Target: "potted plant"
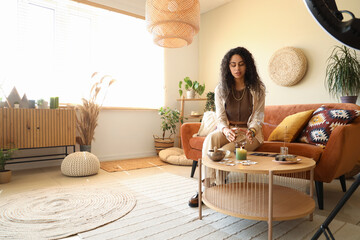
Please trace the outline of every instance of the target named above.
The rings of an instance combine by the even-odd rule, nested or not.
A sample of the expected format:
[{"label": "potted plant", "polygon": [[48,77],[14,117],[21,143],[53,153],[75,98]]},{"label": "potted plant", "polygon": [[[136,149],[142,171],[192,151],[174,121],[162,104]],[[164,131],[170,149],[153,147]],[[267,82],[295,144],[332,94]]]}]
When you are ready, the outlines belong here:
[{"label": "potted plant", "polygon": [[204,110],[204,112],[209,111],[215,111],[215,101],[214,96],[215,98],[214,92],[208,92],[207,94],[207,98]]},{"label": "potted plant", "polygon": [[[161,107],[158,111],[158,112],[161,117],[161,121],[162,137],[154,136],[153,135],[154,139],[155,147],[157,154],[162,150],[174,146],[174,138],[170,137],[176,133],[176,127],[180,120],[180,112],[177,110],[170,109],[169,107],[165,108]],[[166,139],[166,132],[170,132],[169,136]]]},{"label": "potted plant", "polygon": [[326,86],[330,94],[334,96],[340,96],[342,102],[347,102],[356,103],[357,97],[360,91],[360,61],[357,57],[355,49],[354,51],[345,46],[335,46],[330,56],[327,60],[328,64],[326,70]]},{"label": "potted plant", "polygon": [[38,101],[37,99],[37,103],[38,109],[47,109],[48,107],[48,102],[43,99],[39,99]]},{"label": "potted plant", "polygon": [[12,155],[15,150],[18,150],[15,148],[5,149],[1,148],[0,151],[0,184],[6,183],[10,182],[11,178],[12,172],[11,170],[5,170],[5,166],[7,161],[10,160]]},{"label": "potted plant", "polygon": [[[185,77],[184,80],[185,84],[184,86],[187,94],[187,98],[190,99],[195,98],[195,93],[198,93],[200,97],[202,95],[205,89],[205,84],[201,85],[195,80],[196,81],[192,81],[189,77]],[[180,97],[182,96],[183,92],[182,87],[183,81],[179,81],[179,91]]]},{"label": "potted plant", "polygon": [[14,102],[14,107],[15,109],[19,109],[20,105],[19,102]]},{"label": "potted plant", "polygon": [[[94,139],[95,128],[97,127],[98,116],[104,100],[108,89],[115,81],[111,76],[105,75],[95,82],[92,87],[90,91],[89,99],[82,98],[82,105],[77,105],[75,109],[79,112],[76,117],[76,127],[78,134],[77,141],[80,146],[80,151],[86,151],[91,152],[91,144]],[[103,96],[102,102],[99,104],[97,100],[98,95],[101,91],[104,86],[105,92]],[[95,78],[98,74],[96,71],[90,78]]]}]

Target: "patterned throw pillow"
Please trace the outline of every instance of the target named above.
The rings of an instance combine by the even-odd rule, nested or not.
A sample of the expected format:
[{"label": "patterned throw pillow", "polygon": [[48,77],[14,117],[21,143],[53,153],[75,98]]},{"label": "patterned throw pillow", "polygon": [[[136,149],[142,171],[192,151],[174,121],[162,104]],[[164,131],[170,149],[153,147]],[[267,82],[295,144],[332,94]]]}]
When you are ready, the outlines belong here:
[{"label": "patterned throw pillow", "polygon": [[331,132],[339,125],[345,125],[351,122],[360,115],[360,111],[358,110],[331,109],[330,109],[325,106],[322,106],[316,110],[313,114],[307,125],[299,137],[298,141],[302,142],[320,146],[325,147],[330,137]]}]

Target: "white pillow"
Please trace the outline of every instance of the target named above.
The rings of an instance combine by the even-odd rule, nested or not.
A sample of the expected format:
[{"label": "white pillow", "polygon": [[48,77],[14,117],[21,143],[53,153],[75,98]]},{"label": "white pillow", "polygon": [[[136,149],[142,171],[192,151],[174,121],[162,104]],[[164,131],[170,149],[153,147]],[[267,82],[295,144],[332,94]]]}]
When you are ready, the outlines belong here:
[{"label": "white pillow", "polygon": [[176,165],[190,166],[193,164],[193,160],[187,159],[184,153],[183,149],[181,149],[176,147],[172,147],[160,151],[159,154],[160,159],[165,162]]},{"label": "white pillow", "polygon": [[206,136],[217,128],[218,120],[216,116],[216,113],[212,111],[208,111],[204,113],[199,131],[196,135],[197,136]]}]

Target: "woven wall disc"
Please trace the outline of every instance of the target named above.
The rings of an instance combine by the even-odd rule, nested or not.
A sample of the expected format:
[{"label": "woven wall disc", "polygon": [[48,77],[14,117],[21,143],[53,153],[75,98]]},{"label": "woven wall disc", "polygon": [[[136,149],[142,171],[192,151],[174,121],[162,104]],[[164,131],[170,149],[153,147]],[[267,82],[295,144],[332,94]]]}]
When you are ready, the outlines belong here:
[{"label": "woven wall disc", "polygon": [[293,47],[285,47],[276,51],[272,56],[269,62],[269,67],[268,69],[270,77],[276,84],[283,86],[291,86],[296,84],[302,79],[306,72],[307,68],[307,61],[305,56],[301,50]]}]

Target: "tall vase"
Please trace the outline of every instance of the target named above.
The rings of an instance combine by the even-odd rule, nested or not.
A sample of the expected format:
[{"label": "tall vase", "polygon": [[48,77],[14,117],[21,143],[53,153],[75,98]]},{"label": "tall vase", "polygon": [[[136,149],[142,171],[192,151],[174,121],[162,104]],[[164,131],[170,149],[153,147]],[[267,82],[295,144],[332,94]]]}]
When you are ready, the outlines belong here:
[{"label": "tall vase", "polygon": [[83,152],[84,151],[91,152],[91,145],[80,145],[80,151]]}]

